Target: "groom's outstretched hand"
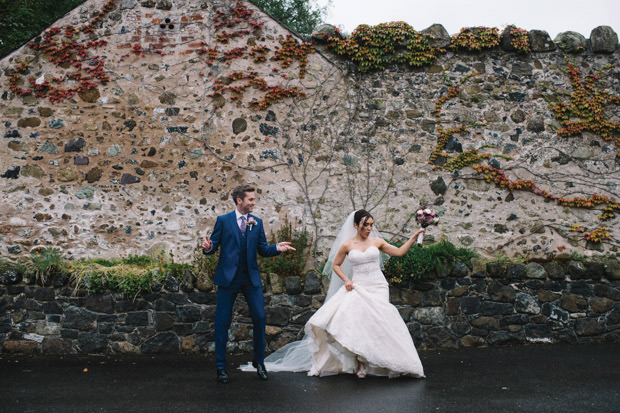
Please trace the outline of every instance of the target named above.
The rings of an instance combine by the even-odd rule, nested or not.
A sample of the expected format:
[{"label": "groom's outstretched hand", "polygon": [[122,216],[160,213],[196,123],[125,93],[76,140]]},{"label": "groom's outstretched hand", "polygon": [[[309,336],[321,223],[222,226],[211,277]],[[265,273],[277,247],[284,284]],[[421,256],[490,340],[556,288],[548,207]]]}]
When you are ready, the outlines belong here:
[{"label": "groom's outstretched hand", "polygon": [[276,247],[279,252],[294,251],[296,251],[297,250],[293,247],[292,247],[290,242],[281,242],[276,244]]},{"label": "groom's outstretched hand", "polygon": [[207,235],[201,246],[203,250],[204,251],[206,252],[210,250],[212,246],[212,242]]}]

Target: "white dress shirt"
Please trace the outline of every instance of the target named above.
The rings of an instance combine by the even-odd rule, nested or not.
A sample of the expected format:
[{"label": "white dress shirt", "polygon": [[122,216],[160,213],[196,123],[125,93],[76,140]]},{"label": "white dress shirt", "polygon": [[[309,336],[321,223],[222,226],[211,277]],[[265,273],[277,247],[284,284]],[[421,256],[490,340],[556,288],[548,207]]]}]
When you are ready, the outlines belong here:
[{"label": "white dress shirt", "polygon": [[236,218],[238,226],[241,230],[241,217],[245,217],[246,223],[247,226],[248,216],[248,214],[242,215],[236,208],[235,210]]}]

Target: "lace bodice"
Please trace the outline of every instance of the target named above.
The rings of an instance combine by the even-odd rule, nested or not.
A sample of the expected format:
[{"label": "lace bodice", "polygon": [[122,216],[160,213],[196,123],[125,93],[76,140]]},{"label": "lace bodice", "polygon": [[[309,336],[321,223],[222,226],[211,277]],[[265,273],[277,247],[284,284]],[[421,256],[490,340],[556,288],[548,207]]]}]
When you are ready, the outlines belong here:
[{"label": "lace bodice", "polygon": [[377,282],[377,277],[382,280],[384,279],[380,266],[380,252],[377,247],[371,246],[364,251],[353,249],[349,252],[348,257],[352,270],[352,282],[362,282],[368,279],[372,279]]}]

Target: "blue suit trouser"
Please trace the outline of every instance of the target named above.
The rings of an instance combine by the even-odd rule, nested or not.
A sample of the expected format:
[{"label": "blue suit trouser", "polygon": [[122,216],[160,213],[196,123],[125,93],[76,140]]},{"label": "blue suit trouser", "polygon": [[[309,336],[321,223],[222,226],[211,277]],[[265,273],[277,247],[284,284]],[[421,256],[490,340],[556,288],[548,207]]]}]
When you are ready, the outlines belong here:
[{"label": "blue suit trouser", "polygon": [[238,293],[242,292],[247,302],[252,320],[253,326],[253,346],[254,350],[253,361],[259,363],[264,363],[265,341],[265,321],[264,302],[262,286],[258,287],[253,286],[247,273],[239,272],[235,276],[230,285],[226,287],[218,287],[215,321],[215,336],[216,368],[221,369],[226,368],[226,353],[228,338],[228,331],[231,325],[233,309]]}]

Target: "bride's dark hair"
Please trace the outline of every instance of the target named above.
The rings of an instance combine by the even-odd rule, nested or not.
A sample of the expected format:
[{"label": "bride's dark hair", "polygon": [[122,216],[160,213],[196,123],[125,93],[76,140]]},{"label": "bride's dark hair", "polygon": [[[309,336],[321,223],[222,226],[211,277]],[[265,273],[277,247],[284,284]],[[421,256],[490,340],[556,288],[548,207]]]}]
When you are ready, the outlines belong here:
[{"label": "bride's dark hair", "polygon": [[370,218],[374,218],[369,212],[363,209],[359,209],[361,210],[356,211],[354,215],[354,224],[358,226],[359,226],[363,219],[363,223],[364,223]]}]

